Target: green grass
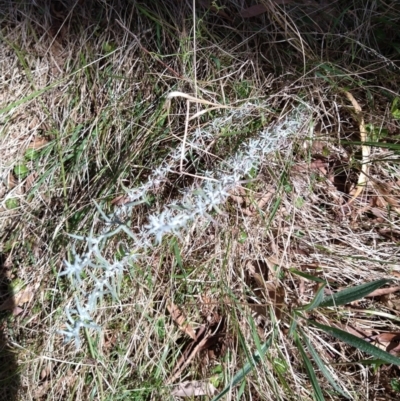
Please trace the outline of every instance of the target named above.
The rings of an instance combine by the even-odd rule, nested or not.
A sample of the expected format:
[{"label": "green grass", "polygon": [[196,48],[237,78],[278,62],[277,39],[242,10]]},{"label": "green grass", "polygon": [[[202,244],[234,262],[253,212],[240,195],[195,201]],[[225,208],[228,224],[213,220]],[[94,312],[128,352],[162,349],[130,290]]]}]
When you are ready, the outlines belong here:
[{"label": "green grass", "polygon": [[[0,2],[0,198],[0,308],[13,290],[19,309],[0,310],[0,364],[11,368],[0,372],[0,399],[15,400],[172,400],[175,387],[185,381],[213,383],[217,392],[201,399],[340,400],[345,395],[354,400],[397,396],[398,355],[386,353],[393,344],[368,343],[346,328],[358,329],[361,337],[397,332],[398,294],[365,298],[374,286],[392,286],[381,279],[398,280],[399,195],[399,34],[400,9],[395,1],[335,3],[323,11],[289,4],[279,9],[267,0],[265,12],[251,19],[241,19],[239,1],[219,2],[212,7],[193,10],[186,2],[94,1],[67,3]],[[112,201],[147,180],[152,171],[183,141],[187,114],[187,100],[174,97],[167,108],[167,94],[177,90],[228,107],[211,110],[187,123],[189,140],[198,128],[214,134],[213,140],[204,138],[206,153],[187,144],[187,156],[182,173],[177,166],[143,204],[138,204],[126,218],[133,233],[147,223],[147,215],[158,212],[192,185],[201,188],[203,171],[212,171],[260,131],[280,121],[303,104],[310,116],[297,136],[267,158],[217,212],[210,213],[213,220],[195,222],[181,238],[169,236],[138,262],[130,263],[118,286],[118,301],[109,295],[101,301],[95,319],[103,331],[85,331],[79,352],[56,332],[65,322],[64,308],[78,295],[66,277],[58,277],[63,260],[73,260],[73,246],[82,253],[85,245],[68,236],[102,232],[104,225],[95,204],[108,214],[119,208]],[[345,209],[361,169],[361,145],[357,117],[341,90],[350,90],[362,107],[372,153],[367,187],[349,209]],[[171,383],[169,379],[191,341],[166,309],[172,301],[197,333],[204,326],[212,338]],[[108,260],[141,250],[124,231],[109,239],[103,253]],[[189,112],[191,116],[209,106],[192,101]],[[258,106],[238,116],[233,111],[247,103]],[[21,287],[29,290],[32,296],[21,301]],[[88,289],[94,284],[90,277],[83,277]]]}]

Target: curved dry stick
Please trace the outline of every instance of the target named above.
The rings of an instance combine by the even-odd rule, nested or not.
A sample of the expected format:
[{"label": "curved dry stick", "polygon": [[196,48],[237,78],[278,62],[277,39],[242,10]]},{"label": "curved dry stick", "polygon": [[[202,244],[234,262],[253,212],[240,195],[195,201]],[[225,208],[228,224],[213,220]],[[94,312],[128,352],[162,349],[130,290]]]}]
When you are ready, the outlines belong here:
[{"label": "curved dry stick", "polygon": [[359,119],[360,139],[362,143],[362,165],[360,174],[358,179],[356,191],[352,197],[345,205],[347,206],[351,205],[354,201],[362,192],[367,185],[369,168],[370,156],[370,147],[364,144],[367,140],[367,131],[366,131],[364,119],[362,115],[362,110],[359,104],[350,92],[344,91],[344,93],[349,100],[352,104]]}]

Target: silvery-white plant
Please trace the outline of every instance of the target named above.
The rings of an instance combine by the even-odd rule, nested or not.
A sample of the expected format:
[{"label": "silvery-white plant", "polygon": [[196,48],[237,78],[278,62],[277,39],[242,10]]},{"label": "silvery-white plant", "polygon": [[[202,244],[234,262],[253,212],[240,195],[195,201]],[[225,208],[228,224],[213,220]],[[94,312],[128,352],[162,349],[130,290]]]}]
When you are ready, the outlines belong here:
[{"label": "silvery-white plant", "polygon": [[[73,246],[72,252],[73,262],[64,261],[64,269],[58,276],[66,276],[75,290],[76,294],[73,304],[68,305],[65,310],[67,321],[59,333],[63,335],[66,342],[73,341],[78,350],[81,344],[80,337],[82,328],[100,330],[99,326],[94,322],[93,315],[104,296],[111,296],[117,303],[119,284],[125,269],[130,263],[140,261],[141,255],[145,255],[148,250],[162,242],[163,237],[167,235],[180,237],[190,224],[198,219],[211,219],[210,212],[215,211],[221,214],[221,209],[234,188],[238,187],[251,171],[260,167],[268,154],[281,148],[289,136],[297,135],[308,114],[303,109],[294,112],[282,121],[263,130],[254,138],[241,145],[238,152],[218,164],[213,171],[203,172],[204,184],[200,187],[188,187],[181,198],[172,202],[157,213],[149,215],[146,224],[134,233],[123,220],[135,206],[145,202],[149,193],[157,190],[166,182],[169,173],[178,169],[182,153],[180,149],[174,149],[152,173],[146,182],[132,189],[125,188],[128,201],[125,205],[118,207],[111,216],[105,215],[100,206],[96,204],[97,209],[103,221],[104,226],[97,238],[92,231],[88,237],[70,235],[76,240],[86,242],[86,253],[78,254]],[[235,123],[235,119],[242,120],[264,106],[247,103],[240,108],[232,110],[224,116],[213,120],[208,126],[196,129],[188,140],[187,146],[197,149],[202,149],[216,137],[222,129]],[[108,239],[122,231],[131,239],[135,252],[125,255],[121,260],[105,258],[103,251]],[[83,274],[91,280],[82,281]]]}]

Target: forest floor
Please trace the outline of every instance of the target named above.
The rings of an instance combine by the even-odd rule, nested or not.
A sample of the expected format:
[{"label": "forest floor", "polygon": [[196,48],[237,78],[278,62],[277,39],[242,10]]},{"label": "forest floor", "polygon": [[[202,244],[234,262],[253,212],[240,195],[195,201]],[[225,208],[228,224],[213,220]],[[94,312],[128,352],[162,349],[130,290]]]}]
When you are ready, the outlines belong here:
[{"label": "forest floor", "polygon": [[392,0],[370,2],[256,1],[197,2],[171,1],[76,0],[0,2],[0,400],[171,400],[183,398],[209,400],[398,400],[400,395],[400,90],[400,4]]}]

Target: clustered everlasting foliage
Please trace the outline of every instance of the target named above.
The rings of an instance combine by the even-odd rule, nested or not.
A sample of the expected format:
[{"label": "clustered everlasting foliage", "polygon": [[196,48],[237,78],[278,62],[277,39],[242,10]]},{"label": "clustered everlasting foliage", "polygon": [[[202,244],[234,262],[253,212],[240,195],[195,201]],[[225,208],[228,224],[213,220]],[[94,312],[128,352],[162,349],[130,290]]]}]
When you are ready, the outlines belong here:
[{"label": "clustered everlasting foliage", "polygon": [[[182,233],[192,222],[202,218],[212,220],[211,213],[222,213],[221,209],[232,191],[243,183],[253,170],[258,170],[268,154],[280,149],[288,138],[297,134],[307,117],[307,112],[303,109],[294,112],[282,120],[260,131],[257,136],[242,144],[237,152],[219,163],[214,170],[201,172],[204,185],[185,188],[182,192],[182,197],[173,201],[157,213],[148,216],[147,225],[131,228],[127,218],[135,206],[145,202],[149,194],[167,181],[167,175],[172,171],[176,171],[181,159],[181,149],[175,149],[166,157],[159,167],[154,170],[146,182],[134,188],[126,190],[129,201],[114,212],[111,216],[107,216],[96,203],[97,208],[104,221],[104,227],[101,234],[96,237],[92,232],[88,237],[70,235],[76,240],[86,242],[86,253],[78,254],[73,247],[73,262],[64,261],[65,268],[58,276],[66,276],[78,294],[75,298],[74,305],[67,306],[65,313],[68,321],[60,332],[67,341],[74,341],[77,349],[80,349],[80,328],[101,330],[94,320],[93,315],[101,299],[107,294],[117,301],[119,284],[126,267],[137,262],[153,247],[161,243],[164,236],[170,235],[182,238]],[[227,127],[233,118],[242,118],[258,109],[262,109],[266,106],[247,103],[241,107],[232,111],[226,116],[215,119],[206,127],[195,129],[187,145],[197,150],[204,149],[204,144],[218,135],[221,130]],[[107,240],[122,231],[129,236],[134,250],[121,258],[107,259],[103,254]],[[90,284],[81,280],[84,274]]]}]

